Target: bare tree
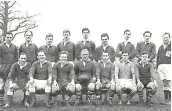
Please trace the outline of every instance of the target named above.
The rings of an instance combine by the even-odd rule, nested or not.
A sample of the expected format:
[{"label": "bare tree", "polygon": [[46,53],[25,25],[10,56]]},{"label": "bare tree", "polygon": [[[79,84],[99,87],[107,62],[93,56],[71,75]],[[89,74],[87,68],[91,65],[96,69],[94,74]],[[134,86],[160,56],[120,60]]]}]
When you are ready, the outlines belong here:
[{"label": "bare tree", "polygon": [[32,15],[28,15],[27,13],[24,15],[20,15],[21,12],[18,10],[16,10],[16,6],[19,6],[17,2],[15,1],[0,1],[0,30],[2,30],[1,40],[3,40],[0,42],[4,41],[4,38],[7,32],[12,32],[14,34],[14,38],[13,39],[17,36],[16,35],[23,33],[27,30],[32,29],[38,27],[38,25],[37,25],[35,20],[33,19],[39,14]]}]

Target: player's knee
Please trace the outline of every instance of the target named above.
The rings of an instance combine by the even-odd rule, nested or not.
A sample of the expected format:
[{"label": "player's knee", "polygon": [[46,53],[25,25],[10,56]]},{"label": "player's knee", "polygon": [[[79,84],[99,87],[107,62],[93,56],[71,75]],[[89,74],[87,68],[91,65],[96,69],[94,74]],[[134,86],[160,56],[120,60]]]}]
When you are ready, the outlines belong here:
[{"label": "player's knee", "polygon": [[76,92],[75,91],[75,85],[69,84],[68,85],[66,89],[68,91],[72,93]]},{"label": "player's knee", "polygon": [[115,90],[116,89],[116,85],[114,84],[110,84],[110,88],[111,90]]},{"label": "player's knee", "polygon": [[138,92],[143,91],[144,87],[140,85],[137,85],[137,91],[140,91]]},{"label": "player's knee", "polygon": [[96,84],[95,87],[96,90],[100,90],[101,88],[101,84]]},{"label": "player's knee", "polygon": [[80,84],[76,84],[75,87],[76,92],[80,92],[82,88]]},{"label": "player's knee", "polygon": [[132,93],[136,93],[137,91],[137,87],[136,86],[132,86],[131,89]]},{"label": "player's knee", "polygon": [[89,83],[88,88],[90,91],[94,91],[95,89],[95,84],[93,83]]},{"label": "player's knee", "polygon": [[60,91],[60,89],[59,84],[54,84],[53,82],[52,87],[52,93],[54,93],[58,91]]}]

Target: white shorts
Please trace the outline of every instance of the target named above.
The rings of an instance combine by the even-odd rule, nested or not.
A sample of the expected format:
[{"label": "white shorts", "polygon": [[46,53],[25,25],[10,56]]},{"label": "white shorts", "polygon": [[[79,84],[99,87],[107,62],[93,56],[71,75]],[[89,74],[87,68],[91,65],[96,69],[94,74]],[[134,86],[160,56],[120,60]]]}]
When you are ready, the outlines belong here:
[{"label": "white shorts", "polygon": [[172,74],[172,69],[171,64],[160,64],[158,67],[158,72],[161,80],[167,79],[165,80],[171,80]]},{"label": "white shorts", "polygon": [[117,79],[119,80],[119,84],[121,88],[123,88],[130,89],[133,85],[133,79]]}]

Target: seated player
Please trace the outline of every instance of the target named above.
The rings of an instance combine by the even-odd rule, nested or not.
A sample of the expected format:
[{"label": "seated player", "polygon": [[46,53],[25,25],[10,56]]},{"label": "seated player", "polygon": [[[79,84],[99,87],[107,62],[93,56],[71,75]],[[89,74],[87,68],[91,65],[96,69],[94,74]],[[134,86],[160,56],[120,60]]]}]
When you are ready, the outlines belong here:
[{"label": "seated player", "polygon": [[[96,87],[97,103],[98,104],[100,104],[100,100],[102,99],[102,93],[101,89],[104,88],[108,90],[109,100],[108,98],[109,105],[113,105],[112,100],[112,99],[114,95],[115,87],[115,83],[114,79],[115,81],[114,75],[115,77],[115,65],[111,62],[109,58],[109,54],[104,52],[102,54],[102,60],[98,62],[96,69],[96,74],[97,78]],[[106,99],[107,95],[105,95],[105,98],[103,99]],[[102,103],[106,101],[104,100],[103,101]]]},{"label": "seated player", "polygon": [[149,59],[149,52],[145,51],[144,50],[141,54],[141,59],[140,63],[136,64],[135,67],[136,76],[137,84],[137,88],[140,101],[140,105],[144,104],[143,95],[143,91],[145,87],[146,89],[146,96],[147,94],[146,98],[146,102],[148,106],[152,106],[153,103],[151,101],[152,98],[155,94],[157,90],[158,85],[157,84],[157,83],[155,79],[155,74],[154,67],[152,63],[148,62],[149,61],[148,57]]},{"label": "seated player", "polygon": [[5,106],[3,107],[10,107],[11,103],[12,103],[12,99],[14,94],[14,91],[21,90],[23,90],[24,94],[24,97],[22,103],[23,101],[25,106],[29,106],[28,101],[28,96],[29,96],[27,92],[26,91],[25,87],[27,82],[29,78],[29,71],[31,67],[31,64],[28,62],[26,62],[27,56],[26,58],[26,53],[21,53],[19,59],[19,61],[13,64],[11,68],[8,76],[9,82],[9,86],[7,90],[7,99],[6,103],[7,102]]},{"label": "seated player", "polygon": [[[53,79],[54,79],[52,87],[53,93],[56,93],[56,91],[57,90],[58,94],[60,92],[62,92],[63,102],[64,104],[65,102],[67,106],[71,105],[69,104],[69,100],[72,95],[73,92],[74,94],[75,88],[75,81],[74,83],[75,76],[73,64],[72,64],[67,61],[68,57],[68,52],[64,51],[61,51],[60,53],[59,62],[55,63],[52,70]],[[53,90],[56,88],[53,86],[57,86],[57,89],[56,90]],[[57,85],[54,84],[58,83],[57,84]],[[66,99],[65,97],[66,94]]]},{"label": "seated player", "polygon": [[116,87],[116,91],[118,98],[118,104],[121,105],[122,103],[121,98],[122,100],[122,93],[125,91],[127,91],[127,104],[129,105],[131,104],[130,101],[133,96],[134,96],[137,91],[136,83],[135,78],[134,64],[133,63],[129,61],[129,53],[127,51],[123,51],[125,52],[122,52],[122,58],[120,62],[116,63],[115,68],[115,75]]},{"label": "seated player", "polygon": [[81,103],[82,99],[82,95],[83,91],[85,91],[86,88],[87,97],[86,98],[88,103],[91,104],[92,104],[90,98],[91,96],[94,92],[95,88],[95,84],[96,78],[95,79],[96,68],[95,64],[89,59],[89,53],[88,49],[82,49],[81,52],[81,60],[76,63],[74,67],[76,78],[76,93],[77,99],[75,103],[75,105],[79,105]]},{"label": "seated player", "polygon": [[35,92],[38,91],[45,91],[46,103],[46,105],[48,108],[52,106],[49,103],[50,93],[51,89],[52,75],[51,70],[52,72],[52,66],[51,62],[50,62],[46,60],[46,56],[44,52],[42,51],[41,50],[38,54],[38,61],[36,61],[33,63],[29,74],[30,78],[29,82],[27,84],[27,90],[29,91],[31,98],[31,102],[30,107],[33,107],[35,103]]}]

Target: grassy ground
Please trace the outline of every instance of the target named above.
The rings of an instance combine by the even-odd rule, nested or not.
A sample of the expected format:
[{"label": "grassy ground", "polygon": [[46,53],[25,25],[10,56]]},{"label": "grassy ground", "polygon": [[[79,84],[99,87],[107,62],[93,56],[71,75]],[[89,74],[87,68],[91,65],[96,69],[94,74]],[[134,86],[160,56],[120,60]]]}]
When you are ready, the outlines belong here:
[{"label": "grassy ground", "polygon": [[[46,108],[45,104],[44,103],[44,96],[42,95],[37,96],[37,102],[35,107],[33,108],[26,108],[19,102],[22,98],[22,94],[21,91],[16,92],[14,96],[14,100],[13,104],[11,108],[4,108],[0,107],[0,111],[171,111],[171,105],[168,106],[160,105],[160,102],[162,102],[164,97],[162,87],[162,81],[160,81],[158,73],[156,73],[157,75],[157,79],[159,87],[157,92],[153,99],[154,103],[155,103],[153,107],[142,106],[138,106],[137,104],[138,100],[138,96],[137,94],[133,97],[132,101],[132,105],[130,106],[128,106],[125,104],[121,106],[117,105],[112,106],[104,105],[98,106],[90,105],[78,106],[77,107],[73,106],[68,107],[64,106],[61,105],[60,102],[57,102],[57,104],[53,104],[55,105],[50,109]],[[117,96],[115,95],[113,99],[114,103],[117,103]],[[74,95],[71,99],[70,103],[74,103],[75,99],[75,97]],[[61,95],[59,98],[58,96],[58,101],[62,100],[61,99]],[[93,100],[95,97],[96,96],[93,96]],[[124,96],[124,101],[125,99],[125,94]],[[94,100],[93,101],[94,103]]]}]

